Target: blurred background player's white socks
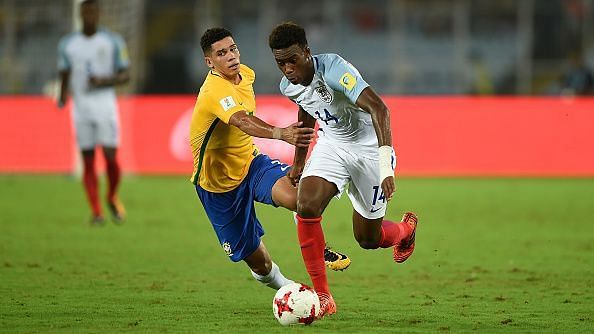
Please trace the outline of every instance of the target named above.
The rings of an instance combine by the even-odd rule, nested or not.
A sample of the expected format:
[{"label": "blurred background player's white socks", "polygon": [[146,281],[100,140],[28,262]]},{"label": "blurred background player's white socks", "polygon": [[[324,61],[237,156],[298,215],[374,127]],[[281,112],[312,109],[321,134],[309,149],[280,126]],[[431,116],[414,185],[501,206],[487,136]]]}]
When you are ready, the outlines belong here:
[{"label": "blurred background player's white socks", "polygon": [[263,284],[274,289],[278,289],[281,287],[294,282],[286,278],[281,272],[278,266],[272,261],[272,268],[269,274],[264,276],[257,274],[250,270],[254,278]]}]

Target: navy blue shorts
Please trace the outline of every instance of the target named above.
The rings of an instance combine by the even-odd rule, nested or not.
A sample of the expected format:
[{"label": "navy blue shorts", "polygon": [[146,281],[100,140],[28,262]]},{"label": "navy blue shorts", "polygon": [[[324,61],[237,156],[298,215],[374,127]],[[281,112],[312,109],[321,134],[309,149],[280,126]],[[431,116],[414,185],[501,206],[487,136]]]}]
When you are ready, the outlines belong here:
[{"label": "navy blue shorts", "polygon": [[225,252],[233,262],[238,262],[250,255],[259,247],[261,237],[265,232],[256,216],[254,201],[270,205],[277,206],[272,199],[272,188],[279,179],[287,174],[289,166],[277,160],[271,160],[267,155],[261,154],[253,159],[246,177],[236,189],[223,193],[215,193],[209,192],[196,185],[196,191],[210,221]]}]

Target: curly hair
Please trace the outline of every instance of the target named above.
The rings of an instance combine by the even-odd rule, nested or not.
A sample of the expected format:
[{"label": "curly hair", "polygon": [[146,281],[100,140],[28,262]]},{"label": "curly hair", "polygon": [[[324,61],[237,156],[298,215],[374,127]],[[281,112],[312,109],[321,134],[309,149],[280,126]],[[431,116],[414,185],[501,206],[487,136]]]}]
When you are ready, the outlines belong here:
[{"label": "curly hair", "polygon": [[292,45],[297,44],[302,48],[308,45],[305,30],[300,26],[292,22],[286,22],[278,25],[274,28],[269,37],[269,47],[274,50],[275,49],[282,49],[290,47]]},{"label": "curly hair", "polygon": [[200,43],[202,49],[204,54],[211,52],[212,44],[221,40],[227,37],[233,37],[230,31],[224,28],[220,28],[211,28],[205,31],[201,38]]}]

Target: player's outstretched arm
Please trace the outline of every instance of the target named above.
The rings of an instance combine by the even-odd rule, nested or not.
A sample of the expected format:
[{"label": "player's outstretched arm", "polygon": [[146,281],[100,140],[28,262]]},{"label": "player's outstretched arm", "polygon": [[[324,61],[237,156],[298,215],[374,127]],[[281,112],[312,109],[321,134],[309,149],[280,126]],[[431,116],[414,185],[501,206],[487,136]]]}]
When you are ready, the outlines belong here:
[{"label": "player's outstretched arm", "polygon": [[285,128],[281,128],[273,126],[267,123],[255,116],[246,114],[246,111],[238,111],[231,116],[229,120],[229,124],[237,127],[247,134],[255,137],[282,140],[297,147],[308,147],[313,138],[313,128],[302,128],[302,122],[296,122]]},{"label": "player's outstretched arm", "polygon": [[[291,169],[287,176],[291,181],[291,182],[295,187],[298,182],[303,171],[306,160],[309,144],[305,147],[296,147],[295,151],[293,164]],[[313,129],[315,125],[315,119],[309,114],[300,106],[298,113],[298,121],[302,123],[302,127],[307,128]]]},{"label": "player's outstretched arm", "polygon": [[381,186],[385,196],[390,201],[396,188],[394,182],[393,165],[395,157],[391,157],[393,152],[390,122],[390,111],[379,96],[375,93],[371,87],[367,87],[362,91],[357,100],[356,104],[365,111],[371,114],[372,119],[378,140],[380,155],[380,174]]},{"label": "player's outstretched arm", "polygon": [[60,90],[59,92],[57,104],[59,108],[63,108],[67,102],[69,85],[70,73],[70,71],[61,71],[60,74],[61,83],[60,84]]}]

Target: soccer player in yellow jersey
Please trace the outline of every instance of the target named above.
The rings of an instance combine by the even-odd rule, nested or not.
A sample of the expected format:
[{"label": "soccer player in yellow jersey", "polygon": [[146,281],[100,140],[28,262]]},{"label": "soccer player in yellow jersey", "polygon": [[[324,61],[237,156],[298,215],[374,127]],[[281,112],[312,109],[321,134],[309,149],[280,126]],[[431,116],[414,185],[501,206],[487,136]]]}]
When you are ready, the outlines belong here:
[{"label": "soccer player in yellow jersey", "polygon": [[[201,38],[201,46],[205,56],[205,61],[210,70],[200,90],[192,117],[190,128],[190,142],[194,159],[194,170],[192,179],[201,202],[224,250],[233,262],[245,261],[255,279],[272,288],[277,289],[292,282],[283,276],[278,267],[272,260],[260,238],[265,233],[255,214],[254,201],[276,206],[282,206],[292,211],[296,210],[296,189],[286,175],[291,167],[258,152],[251,136],[282,140],[298,147],[308,147],[314,135],[312,128],[301,127],[301,122],[295,123],[285,128],[279,128],[268,124],[253,115],[256,109],[253,85],[256,73],[247,66],[240,64],[239,50],[230,32],[222,28],[213,28],[206,31]],[[326,258],[344,270],[351,262],[345,255],[326,249]]]}]

